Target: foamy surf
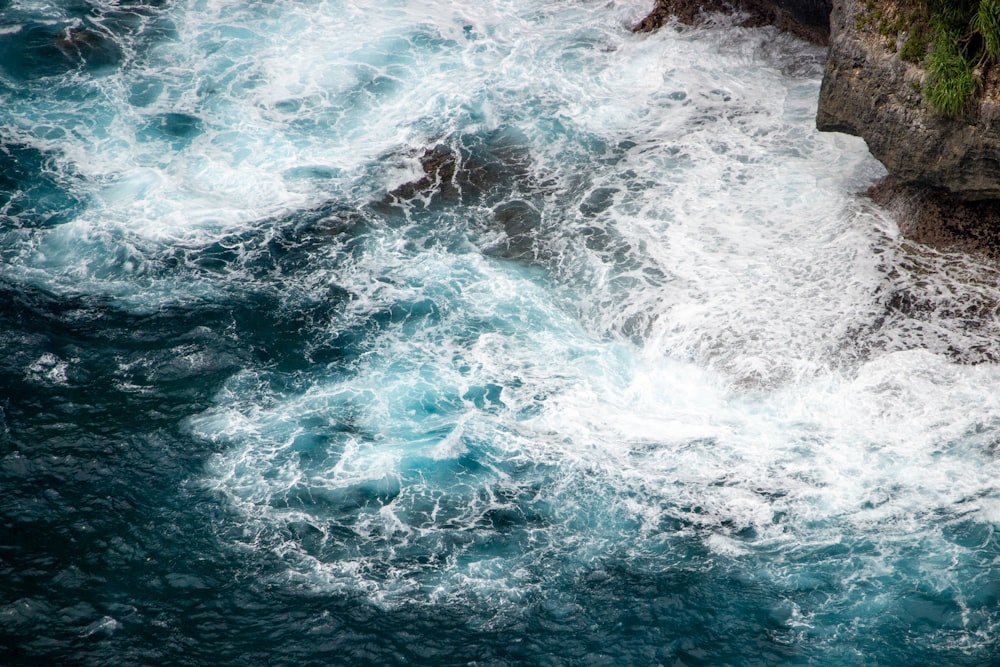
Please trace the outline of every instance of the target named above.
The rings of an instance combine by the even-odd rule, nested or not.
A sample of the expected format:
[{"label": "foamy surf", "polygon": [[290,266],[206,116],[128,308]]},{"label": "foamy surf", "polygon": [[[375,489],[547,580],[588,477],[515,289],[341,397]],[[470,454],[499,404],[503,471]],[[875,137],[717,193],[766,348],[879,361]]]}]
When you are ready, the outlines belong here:
[{"label": "foamy surf", "polygon": [[[86,514],[51,540],[104,555],[58,568],[58,604],[40,598],[29,575],[16,579],[18,600],[0,609],[20,637],[43,620],[73,638],[23,655],[127,655],[136,663],[161,658],[279,661],[412,662],[428,664],[534,662],[736,664],[751,655],[775,664],[913,663],[986,664],[995,656],[998,492],[995,451],[1000,425],[995,268],[973,258],[939,253],[902,240],[888,215],[856,194],[884,173],[859,140],[814,131],[823,52],[769,29],[743,29],[721,16],[700,28],[670,26],[650,36],[627,30],[649,8],[639,2],[566,4],[511,0],[475,8],[437,2],[278,4],[210,2],[55,10],[23,2],[7,8],[0,35],[20,38],[28,56],[2,65],[2,263],[7,381],[22,388],[0,403],[0,441],[17,443],[4,460],[18,515],[46,520],[30,491],[39,483],[53,516]],[[95,593],[89,608],[70,600],[82,586],[111,590],[102,562],[118,568],[125,592]],[[188,626],[186,600],[198,601],[205,627]],[[262,624],[288,643],[260,640]]]}]

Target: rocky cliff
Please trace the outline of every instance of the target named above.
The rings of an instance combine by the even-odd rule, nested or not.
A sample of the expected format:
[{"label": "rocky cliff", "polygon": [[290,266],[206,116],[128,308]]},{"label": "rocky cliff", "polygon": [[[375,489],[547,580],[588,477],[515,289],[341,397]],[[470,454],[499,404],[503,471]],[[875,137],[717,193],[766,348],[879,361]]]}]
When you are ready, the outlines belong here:
[{"label": "rocky cliff", "polygon": [[930,109],[923,98],[927,73],[921,66],[905,62],[901,56],[911,37],[892,14],[900,5],[890,0],[875,4],[867,0],[835,0],[831,18],[830,48],[820,95],[816,124],[820,130],[846,132],[863,138],[874,156],[884,164],[896,183],[906,186],[937,189],[964,203],[1000,199],[1000,88],[994,72],[984,74],[983,90],[964,113],[956,117],[947,117]]}]

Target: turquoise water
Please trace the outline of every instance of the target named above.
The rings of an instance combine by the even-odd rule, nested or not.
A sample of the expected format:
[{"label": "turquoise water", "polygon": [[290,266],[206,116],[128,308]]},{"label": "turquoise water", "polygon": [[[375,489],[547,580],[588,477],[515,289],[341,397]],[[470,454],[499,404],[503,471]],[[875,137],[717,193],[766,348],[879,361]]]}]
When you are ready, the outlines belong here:
[{"label": "turquoise water", "polygon": [[857,194],[884,174],[860,140],[813,129],[824,51],[768,29],[742,29],[722,17],[698,29],[669,26],[655,35],[630,34],[647,3],[508,0],[481,7],[403,0],[394,3],[0,2],[0,581],[0,660],[3,664],[538,665],[988,665],[998,663],[1000,386],[997,269],[974,258],[934,251],[901,239],[891,217]]}]

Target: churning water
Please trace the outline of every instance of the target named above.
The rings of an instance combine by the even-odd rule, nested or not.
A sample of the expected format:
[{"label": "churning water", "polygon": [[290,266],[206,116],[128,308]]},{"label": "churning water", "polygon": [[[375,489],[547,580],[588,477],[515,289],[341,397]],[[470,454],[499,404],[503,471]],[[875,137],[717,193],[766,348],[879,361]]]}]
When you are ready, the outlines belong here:
[{"label": "churning water", "polygon": [[742,29],[729,20],[639,36],[627,29],[650,8],[644,0],[351,1],[10,1],[0,2],[0,657],[3,664],[488,665],[996,664],[1000,657],[1000,464],[1000,273],[995,266],[909,244],[886,215],[857,194],[883,173],[858,139],[813,130],[823,51],[769,29]]}]

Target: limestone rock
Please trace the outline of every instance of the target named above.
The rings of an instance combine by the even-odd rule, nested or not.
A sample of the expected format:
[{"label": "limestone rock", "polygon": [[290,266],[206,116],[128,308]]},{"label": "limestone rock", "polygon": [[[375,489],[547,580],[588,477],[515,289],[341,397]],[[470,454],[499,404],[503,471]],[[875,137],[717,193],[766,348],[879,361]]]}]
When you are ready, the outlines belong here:
[{"label": "limestone rock", "polygon": [[979,96],[967,114],[960,118],[947,118],[929,109],[923,104],[922,87],[926,72],[918,66],[906,63],[896,54],[893,43],[865,19],[866,6],[864,0],[835,0],[831,20],[830,48],[821,89],[816,124],[820,130],[844,132],[863,138],[872,152],[899,184],[942,189],[960,201],[1000,200],[1000,104],[997,81],[987,78],[984,94]]}]

